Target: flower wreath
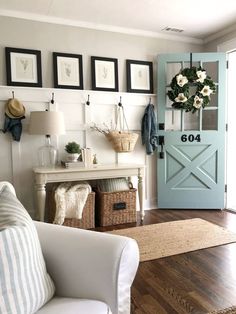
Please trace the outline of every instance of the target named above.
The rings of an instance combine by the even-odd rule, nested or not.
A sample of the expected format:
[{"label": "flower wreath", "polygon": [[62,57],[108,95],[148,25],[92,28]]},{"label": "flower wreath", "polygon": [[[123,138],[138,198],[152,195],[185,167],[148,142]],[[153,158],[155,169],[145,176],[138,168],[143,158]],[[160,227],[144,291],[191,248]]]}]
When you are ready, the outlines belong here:
[{"label": "flower wreath", "polygon": [[[192,68],[184,68],[179,74],[175,75],[170,84],[171,90],[169,90],[167,94],[170,100],[173,101],[172,107],[179,109],[183,109],[187,112],[193,111],[191,112],[194,113],[202,107],[203,108],[210,103],[210,95],[215,93],[216,89],[216,86],[212,79],[207,75],[205,70],[202,68],[190,67]],[[190,95],[190,86],[196,87],[196,91],[194,95]]]}]

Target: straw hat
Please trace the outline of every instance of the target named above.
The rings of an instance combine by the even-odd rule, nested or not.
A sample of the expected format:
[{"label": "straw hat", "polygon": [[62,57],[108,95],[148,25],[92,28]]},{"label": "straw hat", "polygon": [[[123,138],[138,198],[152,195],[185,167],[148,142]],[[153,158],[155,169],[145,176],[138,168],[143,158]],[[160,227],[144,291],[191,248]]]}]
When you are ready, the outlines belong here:
[{"label": "straw hat", "polygon": [[5,106],[5,112],[8,117],[15,119],[23,117],[25,114],[25,108],[20,101],[15,98],[12,98],[8,100]]}]

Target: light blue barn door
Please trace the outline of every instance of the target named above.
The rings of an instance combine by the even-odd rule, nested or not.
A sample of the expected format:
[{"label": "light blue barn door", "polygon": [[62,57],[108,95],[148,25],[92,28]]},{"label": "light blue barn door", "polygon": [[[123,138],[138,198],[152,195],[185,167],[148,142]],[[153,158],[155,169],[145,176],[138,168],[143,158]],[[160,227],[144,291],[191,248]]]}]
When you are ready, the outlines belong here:
[{"label": "light blue barn door", "polygon": [[[179,208],[220,209],[224,208],[224,188],[225,182],[224,178],[225,166],[224,158],[225,152],[225,109],[226,105],[225,96],[226,72],[226,58],[224,53],[193,53],[191,57],[187,52],[186,54],[167,54],[158,56],[158,77],[157,100],[158,108],[157,117],[159,129],[159,137],[160,143],[158,157],[158,208]],[[216,93],[211,96],[211,100],[209,105],[195,113],[187,112],[181,109],[175,109],[171,106],[172,102],[168,98],[167,93],[170,88],[170,83],[172,79],[181,69],[190,67],[190,64],[197,67],[201,66],[216,84]],[[195,94],[194,90],[190,91]]]}]

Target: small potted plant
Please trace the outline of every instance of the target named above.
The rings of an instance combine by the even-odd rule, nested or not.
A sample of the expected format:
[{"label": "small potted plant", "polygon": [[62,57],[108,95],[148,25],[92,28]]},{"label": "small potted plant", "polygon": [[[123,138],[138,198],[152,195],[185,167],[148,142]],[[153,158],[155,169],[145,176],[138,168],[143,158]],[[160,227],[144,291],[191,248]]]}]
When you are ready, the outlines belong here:
[{"label": "small potted plant", "polygon": [[74,142],[67,142],[69,143],[65,146],[65,150],[68,154],[67,159],[67,161],[72,162],[77,162],[78,159],[81,153],[80,145],[77,143],[73,141]]}]

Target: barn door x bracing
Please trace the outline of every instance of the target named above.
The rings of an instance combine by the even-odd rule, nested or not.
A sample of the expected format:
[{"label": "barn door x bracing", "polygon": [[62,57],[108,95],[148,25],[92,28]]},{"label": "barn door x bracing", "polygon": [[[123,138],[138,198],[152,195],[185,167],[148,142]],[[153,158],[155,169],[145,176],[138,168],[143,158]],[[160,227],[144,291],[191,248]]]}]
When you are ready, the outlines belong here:
[{"label": "barn door x bracing", "polygon": [[[224,158],[225,151],[224,147],[225,139],[225,103],[226,65],[225,54],[221,53],[197,53],[187,54],[167,54],[158,56],[158,86],[157,91],[158,109],[157,116],[159,132],[158,173],[158,208],[179,208],[220,209],[224,208],[224,170],[225,165]],[[211,101],[204,109],[202,108],[195,113],[173,108],[172,104],[167,95],[172,78],[183,68],[189,68],[192,66],[201,67],[205,69],[208,76],[210,76],[216,84],[216,93],[211,96]],[[195,94],[193,86],[192,94]]]}]

